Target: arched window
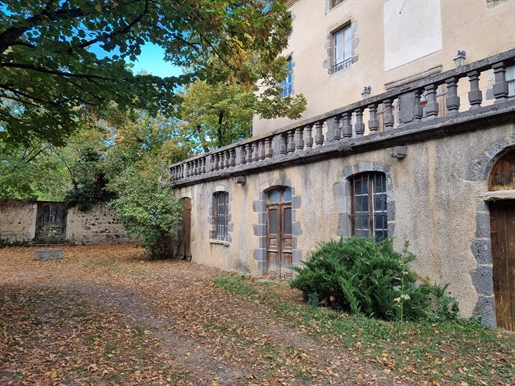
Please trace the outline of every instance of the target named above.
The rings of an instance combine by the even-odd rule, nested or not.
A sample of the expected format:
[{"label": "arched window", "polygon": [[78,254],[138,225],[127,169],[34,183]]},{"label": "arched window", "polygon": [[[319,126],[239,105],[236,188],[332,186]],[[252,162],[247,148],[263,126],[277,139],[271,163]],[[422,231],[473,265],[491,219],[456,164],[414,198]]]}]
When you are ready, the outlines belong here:
[{"label": "arched window", "polygon": [[360,174],[350,177],[352,202],[352,232],[353,236],[362,237],[374,237],[376,241],[380,241],[388,237],[387,210],[386,177],[384,173],[375,172]]}]

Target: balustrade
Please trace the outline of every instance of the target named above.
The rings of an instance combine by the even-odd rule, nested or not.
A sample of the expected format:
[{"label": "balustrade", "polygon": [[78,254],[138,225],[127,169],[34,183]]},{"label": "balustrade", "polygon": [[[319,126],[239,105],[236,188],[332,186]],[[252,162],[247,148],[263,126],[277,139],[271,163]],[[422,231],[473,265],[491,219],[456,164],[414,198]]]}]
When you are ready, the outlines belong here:
[{"label": "balustrade", "polygon": [[[492,92],[495,103],[501,103],[508,100],[508,84],[506,80],[506,67],[515,65],[515,49],[490,58],[439,74],[425,80],[423,79],[387,92],[336,110],[321,117],[316,117],[262,138],[241,142],[171,166],[170,172],[175,182],[187,178],[201,176],[222,170],[254,164],[276,157],[288,157],[294,153],[303,152],[311,154],[340,141],[348,141],[353,137],[361,137],[367,135],[377,135],[378,132],[394,130],[399,126],[424,121],[429,123],[440,115],[457,116],[462,111],[479,109],[484,101],[479,79],[488,71],[493,71],[494,82]],[[447,92],[445,100],[440,96],[437,100],[437,91],[440,85],[446,86]],[[467,96],[468,106],[461,106],[460,96]],[[460,80],[468,81],[469,87],[462,91],[463,84]],[[440,111],[440,103],[445,103],[445,111]],[[364,115],[369,119],[365,124]]]}]

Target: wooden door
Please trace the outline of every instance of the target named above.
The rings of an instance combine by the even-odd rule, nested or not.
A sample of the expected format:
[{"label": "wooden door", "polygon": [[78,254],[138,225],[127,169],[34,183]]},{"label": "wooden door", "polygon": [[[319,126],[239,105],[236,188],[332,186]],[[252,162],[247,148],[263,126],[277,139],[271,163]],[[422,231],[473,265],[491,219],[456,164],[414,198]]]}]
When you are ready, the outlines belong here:
[{"label": "wooden door", "polygon": [[276,276],[282,279],[292,277],[292,209],[290,199],[291,188],[284,189],[276,189],[272,191],[274,198],[270,199],[267,208],[267,252],[268,274]]},{"label": "wooden door", "polygon": [[178,251],[178,258],[187,260],[191,261],[192,257],[191,250],[191,209],[192,207],[190,198],[182,198],[180,201],[182,205],[183,209],[182,218],[182,229],[180,233],[180,239],[181,239]]},{"label": "wooden door", "polygon": [[512,200],[508,201],[499,201],[490,204],[491,226],[491,234],[493,265],[493,279],[496,308],[497,327],[513,331],[515,331],[515,201]]},{"label": "wooden door", "polygon": [[62,203],[37,203],[37,213],[35,235],[36,240],[46,243],[55,243],[64,241],[66,237],[66,218],[67,214],[65,205]]}]

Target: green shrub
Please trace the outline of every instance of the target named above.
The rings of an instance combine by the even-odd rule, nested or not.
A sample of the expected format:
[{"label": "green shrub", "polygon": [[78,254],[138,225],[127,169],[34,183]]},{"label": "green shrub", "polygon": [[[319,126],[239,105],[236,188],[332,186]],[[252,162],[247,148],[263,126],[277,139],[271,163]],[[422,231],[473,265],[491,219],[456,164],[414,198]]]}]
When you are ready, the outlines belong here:
[{"label": "green shrub", "polygon": [[294,270],[299,274],[291,281],[291,286],[302,291],[304,300],[313,304],[315,298],[321,304],[356,314],[362,314],[386,320],[413,320],[428,319],[436,321],[456,318],[458,310],[456,300],[445,295],[445,288],[428,282],[417,285],[417,275],[408,269],[407,264],[416,257],[407,251],[407,245],[403,253],[394,252],[391,238],[377,244],[373,239],[352,237],[325,242],[317,249],[313,249],[308,260]]},{"label": "green shrub", "polygon": [[182,207],[179,201],[175,196],[171,185],[163,178],[159,178],[161,171],[166,169],[160,165],[156,165],[153,169],[140,171],[133,169],[127,170],[118,180],[119,197],[108,205],[115,209],[121,222],[128,233],[139,239],[150,259],[158,259],[173,258],[178,241],[174,236],[181,230],[182,216]]}]

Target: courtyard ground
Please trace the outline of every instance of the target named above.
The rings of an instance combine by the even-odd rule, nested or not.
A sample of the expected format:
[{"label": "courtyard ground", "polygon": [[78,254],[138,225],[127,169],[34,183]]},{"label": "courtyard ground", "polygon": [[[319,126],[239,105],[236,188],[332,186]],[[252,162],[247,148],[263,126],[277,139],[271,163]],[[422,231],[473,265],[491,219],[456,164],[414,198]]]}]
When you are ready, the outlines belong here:
[{"label": "courtyard ground", "polygon": [[303,303],[299,292],[288,287],[287,283],[232,274],[192,262],[172,261],[148,261],[134,245],[98,246],[65,246],[63,260],[42,262],[33,260],[34,248],[0,248],[0,385],[309,385],[515,385],[515,339],[513,334],[484,328],[470,323],[422,324],[395,324],[365,319],[314,307]]}]

